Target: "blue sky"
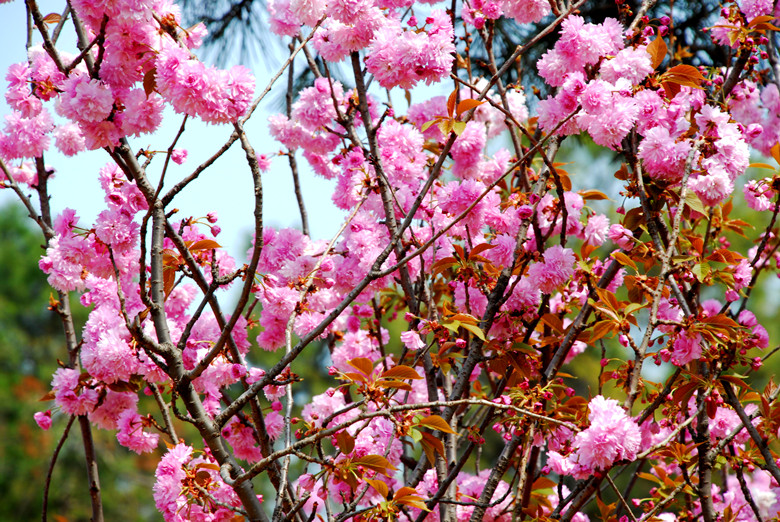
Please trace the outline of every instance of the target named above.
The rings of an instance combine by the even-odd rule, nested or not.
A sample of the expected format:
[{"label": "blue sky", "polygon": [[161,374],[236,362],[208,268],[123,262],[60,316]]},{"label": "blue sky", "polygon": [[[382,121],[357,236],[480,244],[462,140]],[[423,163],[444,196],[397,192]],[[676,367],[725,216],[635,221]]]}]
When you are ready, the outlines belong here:
[{"label": "blue sky", "polygon": [[[218,213],[222,232],[217,239],[235,258],[238,265],[244,262],[248,238],[253,227],[252,218],[253,193],[251,177],[238,141],[216,164],[202,174],[200,179],[174,200],[173,207],[178,208],[180,218],[205,216],[210,210]],[[82,225],[89,226],[104,207],[103,194],[98,183],[98,172],[110,159],[104,150],[86,152],[74,158],[65,158],[52,145],[45,162],[57,170],[51,183],[52,205],[56,214],[66,207],[77,209]],[[264,174],[264,221],[266,226],[285,227],[301,227],[287,157],[275,157],[270,171]],[[333,205],[330,199],[334,183],[314,176],[299,153],[304,199],[307,206],[311,231],[314,238],[330,238],[342,223],[343,213]],[[231,133],[231,127],[207,125],[190,117],[185,132],[177,146],[188,149],[188,160],[181,166],[171,164],[166,178],[168,187],[188,174],[200,163],[209,157],[224,143]],[[7,84],[4,78],[8,65],[25,60],[26,25],[24,3],[20,0],[0,5],[2,53],[0,57],[1,82],[5,91]],[[267,123],[274,97],[273,92],[263,102],[246,126],[252,144],[258,153],[275,154],[282,147],[268,135]],[[183,117],[167,111],[162,127],[153,135],[147,135],[131,140],[133,149],[166,150],[179,128]],[[256,75],[256,92],[261,92],[269,81],[271,68],[264,64],[245,64]],[[62,12],[63,1],[40,0],[41,13]],[[59,44],[63,50],[74,52],[73,38],[64,31]],[[149,176],[156,180],[162,167],[163,155],[159,155],[149,170]],[[16,200],[15,195],[9,191],[0,191],[0,203]],[[4,116],[11,112],[4,99],[0,97],[0,115]],[[283,90],[286,85],[286,77],[282,76],[276,85]],[[61,120],[47,103],[56,120]]]}]

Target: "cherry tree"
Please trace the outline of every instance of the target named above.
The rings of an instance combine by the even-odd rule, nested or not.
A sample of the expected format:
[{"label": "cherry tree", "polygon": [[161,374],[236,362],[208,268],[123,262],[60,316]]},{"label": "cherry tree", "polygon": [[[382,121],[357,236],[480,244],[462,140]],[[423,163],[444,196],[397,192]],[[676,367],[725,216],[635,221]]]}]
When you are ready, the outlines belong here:
[{"label": "cherry tree", "polygon": [[[151,500],[166,520],[587,520],[599,513],[604,520],[767,520],[779,514],[780,471],[775,445],[780,419],[775,383],[756,389],[755,373],[771,353],[768,333],[750,309],[752,290],[780,266],[776,220],[780,205],[780,69],[775,43],[775,6],[769,0],[726,1],[708,33],[730,61],[691,66],[691,54],[675,43],[673,2],[659,19],[648,15],[655,2],[646,0],[634,8],[618,0],[612,17],[588,21],[579,12],[587,0],[475,0],[443,6],[427,0],[270,0],[270,31],[290,41],[290,56],[261,92],[247,67],[208,67],[194,54],[206,33],[202,25],[183,28],[178,7],[168,0],[71,1],[61,14],[43,14],[35,0],[25,0],[33,24],[27,61],[8,68],[6,100],[12,109],[0,138],[2,187],[15,193],[46,238],[40,265],[54,291],[50,308],[61,317],[68,355],[51,380],[51,408],[34,417],[42,430],[79,423],[95,521],[104,519],[93,429],[110,430],[127,450],[159,455]],[[218,241],[219,221],[214,212],[182,219],[174,208],[178,197],[204,183],[205,174],[232,147],[243,149],[243,174],[254,195],[253,240],[245,259],[234,259]],[[332,200],[344,213],[343,225],[329,240],[309,237],[307,208],[297,190],[303,230],[265,226],[263,180],[271,161],[285,156],[299,188],[298,152],[316,175],[332,181]],[[80,220],[78,207],[52,214],[48,151],[54,147],[64,156],[99,154],[106,165],[94,174],[105,195],[105,208],[91,224]],[[589,165],[556,162],[561,145],[574,134],[612,152],[622,165],[613,175],[624,199],[614,215],[596,210],[607,196],[589,181]],[[207,161],[187,170],[178,141],[192,118],[227,129],[229,137]],[[303,400],[292,362],[311,361],[315,344],[328,347],[330,386]],[[549,93],[536,99],[506,75],[538,40],[554,38],[535,66]],[[540,28],[510,54],[496,57],[492,45],[501,16]],[[287,73],[287,109],[266,123],[274,144],[245,128],[269,93],[284,90]],[[181,128],[173,142],[144,146],[165,117],[179,118]],[[316,80],[295,96],[292,65],[308,65]],[[73,298],[91,309],[81,332],[73,324]],[[479,76],[470,53],[483,44],[488,75]],[[277,363],[262,368],[251,362],[258,351],[275,351]],[[424,84],[439,94],[412,104],[410,90]],[[577,358],[602,360],[595,380]],[[78,45],[72,50],[58,42],[63,31],[73,31]],[[731,214],[745,200],[752,213],[750,223]],[[775,163],[749,163],[752,149]],[[746,249],[731,248],[740,236],[754,242]],[[234,287],[238,300],[229,306],[225,288]],[[344,84],[332,73],[349,71]]]}]

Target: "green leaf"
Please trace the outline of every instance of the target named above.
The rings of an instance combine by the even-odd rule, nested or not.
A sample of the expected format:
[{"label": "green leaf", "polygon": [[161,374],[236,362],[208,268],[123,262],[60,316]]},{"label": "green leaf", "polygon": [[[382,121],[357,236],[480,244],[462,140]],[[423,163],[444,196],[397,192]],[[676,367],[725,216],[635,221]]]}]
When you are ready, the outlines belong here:
[{"label": "green leaf", "polygon": [[626,306],[624,310],[624,314],[628,316],[628,315],[632,314],[636,311],[645,307],[649,305],[649,303],[645,303],[641,304],[637,303],[631,303]]},{"label": "green leaf", "polygon": [[442,323],[442,326],[454,332],[455,333],[457,333],[458,329],[462,324],[460,321],[451,321],[453,322],[446,323]]},{"label": "green leaf", "polygon": [[421,132],[424,132],[433,125],[438,123],[442,119],[440,118],[435,118],[424,123],[421,128]]},{"label": "green leaf", "polygon": [[696,277],[699,282],[703,282],[706,277],[710,274],[711,270],[711,266],[707,263],[696,263],[692,269],[692,272]]},{"label": "green leaf", "polygon": [[484,333],[478,326],[466,323],[462,323],[461,326],[472,333],[481,340],[484,341],[486,340]]},{"label": "green leaf", "polygon": [[441,119],[438,123],[438,127],[442,133],[446,136],[451,132],[453,128],[452,123],[453,125],[453,120],[449,119]]},{"label": "green leaf", "polygon": [[707,212],[703,204],[696,194],[692,191],[688,191],[686,194],[685,203],[689,208],[701,214],[707,215]]}]

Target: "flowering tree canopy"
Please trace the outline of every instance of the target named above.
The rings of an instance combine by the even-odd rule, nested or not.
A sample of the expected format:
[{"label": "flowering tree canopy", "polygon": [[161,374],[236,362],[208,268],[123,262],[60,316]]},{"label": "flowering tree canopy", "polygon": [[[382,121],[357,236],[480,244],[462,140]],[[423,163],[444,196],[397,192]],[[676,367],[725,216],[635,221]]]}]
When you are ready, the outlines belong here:
[{"label": "flowering tree canopy", "polygon": [[[178,7],[168,0],[70,1],[63,14],[42,14],[35,0],[25,0],[33,27],[27,61],[8,68],[6,100],[12,109],[0,138],[1,186],[15,193],[46,238],[39,265],[55,292],[50,307],[62,320],[68,355],[51,378],[51,408],[34,416],[41,429],[52,429],[64,417],[81,424],[94,520],[104,519],[92,429],[110,430],[129,451],[159,455],[151,499],[166,520],[587,520],[599,512],[604,520],[767,520],[780,514],[780,475],[776,443],[780,421],[779,387],[756,382],[755,373],[769,354],[769,334],[750,309],[752,290],[780,266],[776,220],[780,205],[780,72],[776,44],[775,7],[770,0],[726,1],[708,34],[730,60],[694,66],[693,53],[675,43],[673,1],[667,17],[649,18],[650,0],[634,7],[617,0],[610,17],[589,21],[578,12],[587,0],[475,0],[443,6],[429,0],[270,0],[270,31],[290,41],[291,56],[262,92],[247,67],[207,67],[194,54],[206,33],[203,25],[183,28]],[[303,231],[264,226],[263,178],[274,156],[286,156],[298,184],[298,150],[315,174],[333,182],[332,202],[345,213],[342,227],[331,239],[309,238],[306,210],[299,194]],[[254,197],[252,244],[245,259],[234,259],[216,239],[220,221],[208,208],[202,217],[179,218],[174,206],[181,193],[211,183],[204,174],[234,145],[244,151],[243,173]],[[100,154],[107,163],[96,174],[106,205],[92,224],[80,221],[78,208],[51,213],[48,154],[53,147],[63,155]],[[556,162],[560,146],[574,134],[612,152],[621,164],[614,176],[624,199],[614,215],[597,210],[607,195],[589,183],[589,165]],[[287,110],[267,122],[273,145],[245,130],[246,123],[296,60],[308,63],[315,81],[296,95],[289,80]],[[185,171],[186,151],[176,146],[189,118],[227,127],[232,133],[207,162]],[[535,66],[549,93],[536,99],[506,75],[537,41],[555,36]],[[305,394],[291,363],[312,360],[313,346],[326,344],[330,387]],[[516,50],[498,57],[492,46],[501,17],[540,27]],[[174,142],[143,147],[165,117],[183,121]],[[486,77],[471,65],[475,34],[484,46]],[[82,331],[74,328],[71,297],[91,311]],[[594,367],[579,363],[591,353],[601,362],[594,388],[582,384]],[[412,104],[410,90],[423,84],[439,94]],[[252,362],[259,351],[276,352],[275,364],[262,367]],[[78,46],[71,50],[57,42],[62,31],[73,29]],[[750,223],[731,214],[743,200],[751,210]],[[227,287],[235,287],[237,303],[226,305]],[[754,243],[744,249],[731,246],[741,237]],[[750,164],[751,149],[769,159]],[[343,84],[331,71],[351,71]]]}]

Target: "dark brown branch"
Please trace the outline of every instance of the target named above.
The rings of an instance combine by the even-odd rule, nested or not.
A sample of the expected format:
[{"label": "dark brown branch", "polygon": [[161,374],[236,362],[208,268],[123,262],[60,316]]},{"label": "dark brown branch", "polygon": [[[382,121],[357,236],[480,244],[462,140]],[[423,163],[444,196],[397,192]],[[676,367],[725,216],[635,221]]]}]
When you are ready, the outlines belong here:
[{"label": "dark brown branch", "polygon": [[86,415],[79,415],[78,420],[81,431],[86,463],[92,509],[92,522],[104,522],[101,491],[96,457],[90,422]]},{"label": "dark brown branch", "polygon": [[726,394],[726,399],[728,403],[736,412],[745,428],[746,428],[757,448],[765,460],[765,469],[772,475],[774,479],[780,483],[780,470],[773,455],[769,447],[769,441],[760,434],[743,408],[736,395],[731,384],[727,381],[721,379],[721,383]]}]

